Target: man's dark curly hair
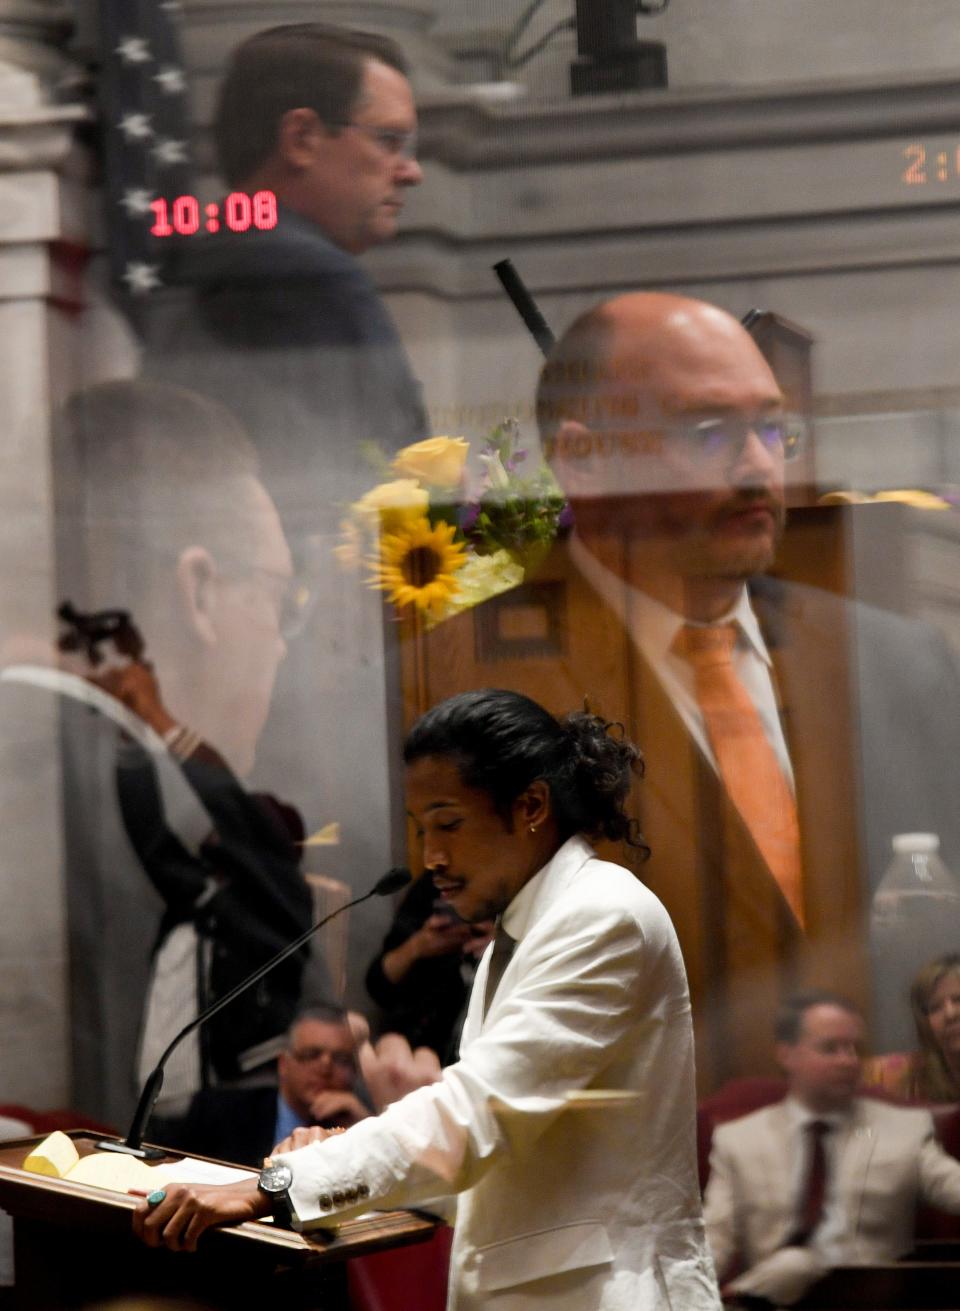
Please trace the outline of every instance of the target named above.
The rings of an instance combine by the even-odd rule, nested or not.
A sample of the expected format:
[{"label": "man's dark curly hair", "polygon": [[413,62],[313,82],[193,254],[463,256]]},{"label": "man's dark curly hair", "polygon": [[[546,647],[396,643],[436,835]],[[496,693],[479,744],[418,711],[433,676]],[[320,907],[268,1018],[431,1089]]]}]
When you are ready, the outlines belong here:
[{"label": "man's dark curly hair", "polygon": [[647,855],[649,850],[624,808],[634,774],[643,774],[641,751],[624,737],[621,728],[587,712],[575,712],[556,720],[544,707],[522,694],[496,688],[456,694],[426,712],[412,727],[403,750],[406,764],[427,756],[446,756],[455,760],[465,785],[487,792],[504,823],[510,826],[512,802],[536,779],[548,783],[561,839],[577,833],[625,842]]}]

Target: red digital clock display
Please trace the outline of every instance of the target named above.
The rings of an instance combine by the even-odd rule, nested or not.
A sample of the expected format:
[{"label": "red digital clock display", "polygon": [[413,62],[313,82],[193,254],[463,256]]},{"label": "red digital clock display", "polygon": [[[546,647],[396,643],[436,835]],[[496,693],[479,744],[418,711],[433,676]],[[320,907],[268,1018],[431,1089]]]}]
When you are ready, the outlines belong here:
[{"label": "red digital clock display", "polygon": [[155,219],[149,233],[155,237],[188,236],[198,233],[202,226],[209,233],[218,233],[222,221],[231,232],[243,233],[252,228],[263,231],[275,228],[278,220],[277,197],[271,190],[261,190],[251,195],[241,192],[231,192],[221,204],[209,203],[202,205],[193,195],[182,195],[170,202],[164,198],[153,199],[149,205]]}]

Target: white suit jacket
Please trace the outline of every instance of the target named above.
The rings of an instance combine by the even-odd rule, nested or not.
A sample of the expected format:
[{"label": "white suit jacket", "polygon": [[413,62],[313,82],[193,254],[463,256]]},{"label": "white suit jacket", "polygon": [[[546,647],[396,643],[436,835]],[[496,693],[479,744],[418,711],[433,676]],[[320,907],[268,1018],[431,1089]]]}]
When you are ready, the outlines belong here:
[{"label": "white suit jacket", "polygon": [[[826,1269],[813,1249],[783,1247],[794,1221],[792,1123],[786,1102],[780,1102],[715,1129],[704,1209],[710,1245],[721,1278],[736,1258],[746,1266],[745,1273],[734,1280],[733,1288],[788,1303],[797,1299]],[[960,1213],[960,1162],[946,1154],[935,1138],[930,1112],[894,1106],[869,1098],[856,1099],[847,1123],[833,1132],[833,1183],[845,1227],[838,1244],[844,1265],[874,1264],[895,1260],[913,1247],[915,1208],[920,1201]]]},{"label": "white suit jacket", "polygon": [[[673,927],[658,900],[626,869],[597,859],[583,838],[572,838],[521,891],[503,918],[517,944],[485,1020],[482,1011],[490,949],[477,972],[458,1060],[440,1079],[336,1137],[284,1156],[295,1172],[290,1199],[303,1226],[368,1208],[419,1205],[441,1193],[459,1193],[448,1305],[456,1311],[527,1311],[540,1306],[557,1311],[717,1311],[719,1297],[704,1234],[695,1165],[693,1044],[686,978]],[[585,1089],[634,1090],[640,1095],[624,1109],[564,1110],[567,1094]]]}]

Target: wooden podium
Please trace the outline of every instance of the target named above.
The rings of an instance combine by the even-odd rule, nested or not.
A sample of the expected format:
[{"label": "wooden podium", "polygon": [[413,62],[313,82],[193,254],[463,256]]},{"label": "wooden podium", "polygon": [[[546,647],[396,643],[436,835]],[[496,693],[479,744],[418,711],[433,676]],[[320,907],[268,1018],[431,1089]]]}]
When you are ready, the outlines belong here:
[{"label": "wooden podium", "polygon": [[[333,1231],[315,1231],[305,1236],[259,1221],[206,1232],[195,1255],[149,1249],[132,1234],[131,1214],[139,1198],[23,1171],[22,1161],[43,1138],[39,1136],[0,1143],[0,1208],[13,1216],[16,1284],[11,1306],[36,1311],[52,1311],[81,1306],[101,1307],[120,1295],[153,1295],[186,1299],[197,1307],[256,1306],[261,1298],[285,1311],[300,1307],[338,1307],[340,1263],[351,1257],[427,1240],[439,1225],[433,1218],[409,1212],[384,1212],[346,1222]],[[78,1130],[68,1132],[81,1156],[90,1153],[104,1136]]]}]

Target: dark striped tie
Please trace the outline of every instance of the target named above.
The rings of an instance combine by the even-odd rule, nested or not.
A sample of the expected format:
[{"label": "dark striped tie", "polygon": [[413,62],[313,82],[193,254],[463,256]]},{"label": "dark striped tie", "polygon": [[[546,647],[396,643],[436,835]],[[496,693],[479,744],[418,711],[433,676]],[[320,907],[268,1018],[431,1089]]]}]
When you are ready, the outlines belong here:
[{"label": "dark striped tie", "polygon": [[801,1246],[807,1243],[822,1219],[826,1194],[827,1168],[824,1138],[831,1128],[829,1123],[818,1119],[807,1124],[805,1131],[806,1143],[806,1164],[803,1190],[800,1196],[795,1226],[789,1240],[789,1246]]},{"label": "dark striped tie", "polygon": [[515,940],[507,933],[498,918],[497,926],[486,982],[483,1011],[483,1018],[485,1019],[497,989],[515,948]]}]

